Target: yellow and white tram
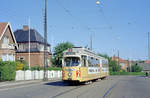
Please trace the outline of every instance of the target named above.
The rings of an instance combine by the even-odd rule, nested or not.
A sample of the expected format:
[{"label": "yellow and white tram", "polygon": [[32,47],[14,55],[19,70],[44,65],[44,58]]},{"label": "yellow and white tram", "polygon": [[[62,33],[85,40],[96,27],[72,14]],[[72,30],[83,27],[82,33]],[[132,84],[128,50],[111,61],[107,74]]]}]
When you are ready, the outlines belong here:
[{"label": "yellow and white tram", "polygon": [[69,49],[65,51],[64,51],[63,55],[62,64],[63,64],[62,71],[62,80],[65,81],[69,82],[70,81],[84,82],[94,80],[96,80],[100,78],[104,78],[108,76],[109,75],[108,60],[104,58],[99,56],[93,52],[84,48],[80,47],[75,47],[70,49]]}]

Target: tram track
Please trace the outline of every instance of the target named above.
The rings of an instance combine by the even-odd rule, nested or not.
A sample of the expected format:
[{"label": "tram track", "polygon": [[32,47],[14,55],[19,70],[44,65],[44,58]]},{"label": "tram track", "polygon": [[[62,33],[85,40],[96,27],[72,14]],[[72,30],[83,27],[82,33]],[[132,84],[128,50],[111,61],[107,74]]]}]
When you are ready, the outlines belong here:
[{"label": "tram track", "polygon": [[[98,96],[102,96],[102,98],[106,98],[106,97],[111,91],[118,83],[119,82],[115,80],[110,78],[109,80],[104,80],[91,83],[93,84],[86,85],[79,87],[76,88],[71,90],[71,92],[69,89],[69,92],[66,92],[60,95],[59,93],[60,96],[57,96],[57,98],[70,98],[67,96],[72,96],[72,98],[87,98],[85,97],[89,96],[93,97],[94,95],[94,98],[98,98]],[[101,90],[100,91],[100,92],[97,91]],[[92,95],[89,94],[92,93]]]},{"label": "tram track", "polygon": [[78,86],[80,87],[75,87],[67,90],[56,95],[51,98],[56,98],[60,96],[64,95],[77,89],[81,88],[83,86]]},{"label": "tram track", "polygon": [[73,93],[79,90],[78,89],[82,90],[81,89],[81,88],[86,89],[88,89],[83,91],[85,92],[78,93],[76,96],[75,94],[76,98],[78,98],[91,90],[91,88],[92,88],[96,87],[92,84],[94,83],[89,83],[91,84],[86,84],[78,85],[78,87],[75,87],[60,93],[52,97],[53,98],[60,98],[64,95],[71,93]]}]

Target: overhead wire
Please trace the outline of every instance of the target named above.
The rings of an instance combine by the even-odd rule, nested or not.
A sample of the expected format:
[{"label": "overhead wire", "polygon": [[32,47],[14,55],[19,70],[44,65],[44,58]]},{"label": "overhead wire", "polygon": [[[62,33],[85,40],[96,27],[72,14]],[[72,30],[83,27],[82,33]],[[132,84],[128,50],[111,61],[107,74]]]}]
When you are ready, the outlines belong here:
[{"label": "overhead wire", "polygon": [[[100,13],[101,13],[105,21],[108,26],[108,29],[112,30],[113,28],[109,21],[105,15],[105,14],[103,10],[103,6],[104,6],[102,2],[99,3],[101,4],[97,4],[99,14]],[[96,0],[96,2],[97,2],[97,1]]]},{"label": "overhead wire", "polygon": [[[56,2],[58,5],[59,6],[62,8],[63,8],[63,9],[69,16],[73,18],[73,20],[75,20],[77,22],[81,25],[82,25],[82,27],[86,28],[86,31],[87,29],[90,33],[90,40],[93,32],[94,33],[95,32],[94,29],[89,26],[81,24],[83,23],[80,22],[82,22],[79,18],[74,16],[69,9],[68,9],[58,0],[56,0]],[[105,17],[104,13],[102,9],[103,8],[100,9],[104,16]],[[74,27],[71,28],[74,29]],[[89,42],[88,41],[88,43],[89,43]],[[88,46],[88,45],[87,44],[87,46]],[[89,46],[90,46],[90,45],[89,44]]]},{"label": "overhead wire", "polygon": [[[66,8],[63,4],[58,1],[60,0],[56,0],[56,2],[59,6],[63,8],[65,12],[75,20],[75,22],[77,22],[81,25],[83,25],[81,22],[82,22],[80,18],[79,20],[79,18],[74,16],[69,9]],[[93,30],[90,30],[92,29],[88,26],[85,25],[82,27],[85,27],[88,31],[93,32]],[[73,27],[73,29],[74,29],[74,28]]]}]

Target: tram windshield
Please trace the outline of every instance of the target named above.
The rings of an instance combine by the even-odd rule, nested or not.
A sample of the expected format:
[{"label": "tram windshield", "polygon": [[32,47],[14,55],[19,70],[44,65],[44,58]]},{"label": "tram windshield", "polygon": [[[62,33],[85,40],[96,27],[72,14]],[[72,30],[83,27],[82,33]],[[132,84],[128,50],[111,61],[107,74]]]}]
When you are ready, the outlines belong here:
[{"label": "tram windshield", "polygon": [[66,57],[64,60],[64,66],[68,67],[77,66],[78,66],[80,61],[79,57]]}]

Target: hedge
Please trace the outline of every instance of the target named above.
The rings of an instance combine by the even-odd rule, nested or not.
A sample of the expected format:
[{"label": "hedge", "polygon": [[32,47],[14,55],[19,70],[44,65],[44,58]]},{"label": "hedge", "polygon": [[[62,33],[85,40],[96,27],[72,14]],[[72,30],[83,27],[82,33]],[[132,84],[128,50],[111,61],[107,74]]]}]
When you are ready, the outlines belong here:
[{"label": "hedge", "polygon": [[51,71],[52,70],[57,71],[61,71],[63,69],[60,67],[48,67],[48,70]]},{"label": "hedge", "polygon": [[[135,75],[144,76],[145,74],[145,72],[120,72],[120,75]],[[118,75],[118,72],[110,72],[110,75]]]},{"label": "hedge", "polygon": [[6,61],[5,62],[1,61],[0,62],[0,81],[8,81],[15,80],[16,72],[16,62]]}]

